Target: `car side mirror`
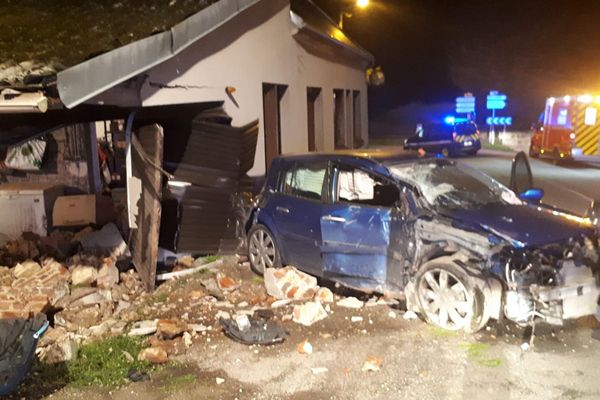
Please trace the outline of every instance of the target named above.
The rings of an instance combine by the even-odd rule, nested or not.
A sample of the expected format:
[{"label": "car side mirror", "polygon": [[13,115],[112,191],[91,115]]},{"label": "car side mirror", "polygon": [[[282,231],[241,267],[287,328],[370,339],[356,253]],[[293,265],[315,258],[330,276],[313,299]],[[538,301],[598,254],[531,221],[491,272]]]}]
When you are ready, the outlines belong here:
[{"label": "car side mirror", "polygon": [[525,192],[529,189],[533,188],[533,179],[530,165],[526,155],[523,151],[516,154],[512,162],[510,181],[510,189],[517,194]]},{"label": "car side mirror", "polygon": [[533,203],[539,203],[543,197],[544,195],[544,190],[539,188],[530,188],[520,193],[518,197],[522,200],[525,201]]}]

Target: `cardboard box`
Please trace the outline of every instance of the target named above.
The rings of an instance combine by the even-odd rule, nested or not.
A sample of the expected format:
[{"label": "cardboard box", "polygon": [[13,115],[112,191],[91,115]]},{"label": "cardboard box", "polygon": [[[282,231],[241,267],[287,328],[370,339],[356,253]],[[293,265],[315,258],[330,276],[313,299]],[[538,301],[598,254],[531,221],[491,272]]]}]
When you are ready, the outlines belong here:
[{"label": "cardboard box", "polygon": [[54,226],[74,226],[87,225],[96,222],[96,195],[77,195],[75,196],[61,196],[56,199],[53,210],[53,222]]}]

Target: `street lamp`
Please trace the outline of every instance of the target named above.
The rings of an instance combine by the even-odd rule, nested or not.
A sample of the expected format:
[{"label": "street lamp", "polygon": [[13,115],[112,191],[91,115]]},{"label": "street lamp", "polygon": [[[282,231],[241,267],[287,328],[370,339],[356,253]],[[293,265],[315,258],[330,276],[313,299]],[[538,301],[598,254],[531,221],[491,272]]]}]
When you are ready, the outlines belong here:
[{"label": "street lamp", "polygon": [[343,30],[344,18],[344,17],[349,18],[353,17],[352,10],[354,8],[360,9],[362,10],[368,7],[370,3],[370,0],[355,0],[354,4],[351,8],[346,10],[342,10],[340,13],[340,19],[339,17],[338,27]]}]

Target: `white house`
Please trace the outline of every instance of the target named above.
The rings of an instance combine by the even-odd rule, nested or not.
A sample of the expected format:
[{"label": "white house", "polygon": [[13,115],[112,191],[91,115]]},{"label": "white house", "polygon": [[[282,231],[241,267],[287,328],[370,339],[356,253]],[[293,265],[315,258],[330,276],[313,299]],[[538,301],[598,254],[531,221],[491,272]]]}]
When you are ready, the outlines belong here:
[{"label": "white house", "polygon": [[325,13],[309,0],[220,0],[167,31],[114,50],[58,73],[58,92],[63,103],[69,108],[82,104],[130,106],[152,106],[202,102],[222,102],[234,125],[240,126],[259,119],[259,134],[254,166],[249,175],[261,175],[272,158],[281,153],[317,151],[359,147],[368,143],[367,81],[365,72],[373,63],[373,56],[350,40]]}]

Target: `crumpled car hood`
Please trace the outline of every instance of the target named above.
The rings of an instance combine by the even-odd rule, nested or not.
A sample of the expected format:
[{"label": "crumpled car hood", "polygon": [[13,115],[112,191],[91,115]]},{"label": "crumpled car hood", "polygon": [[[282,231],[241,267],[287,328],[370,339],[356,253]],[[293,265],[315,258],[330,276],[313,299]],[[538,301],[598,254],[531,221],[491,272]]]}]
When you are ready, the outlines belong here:
[{"label": "crumpled car hood", "polygon": [[563,241],[569,238],[592,232],[591,230],[563,217],[555,215],[549,210],[539,210],[531,206],[501,205],[491,205],[479,209],[459,210],[449,210],[443,214],[453,219],[456,223],[470,229],[492,233],[505,239],[509,239],[514,242],[520,247],[537,246]]}]

